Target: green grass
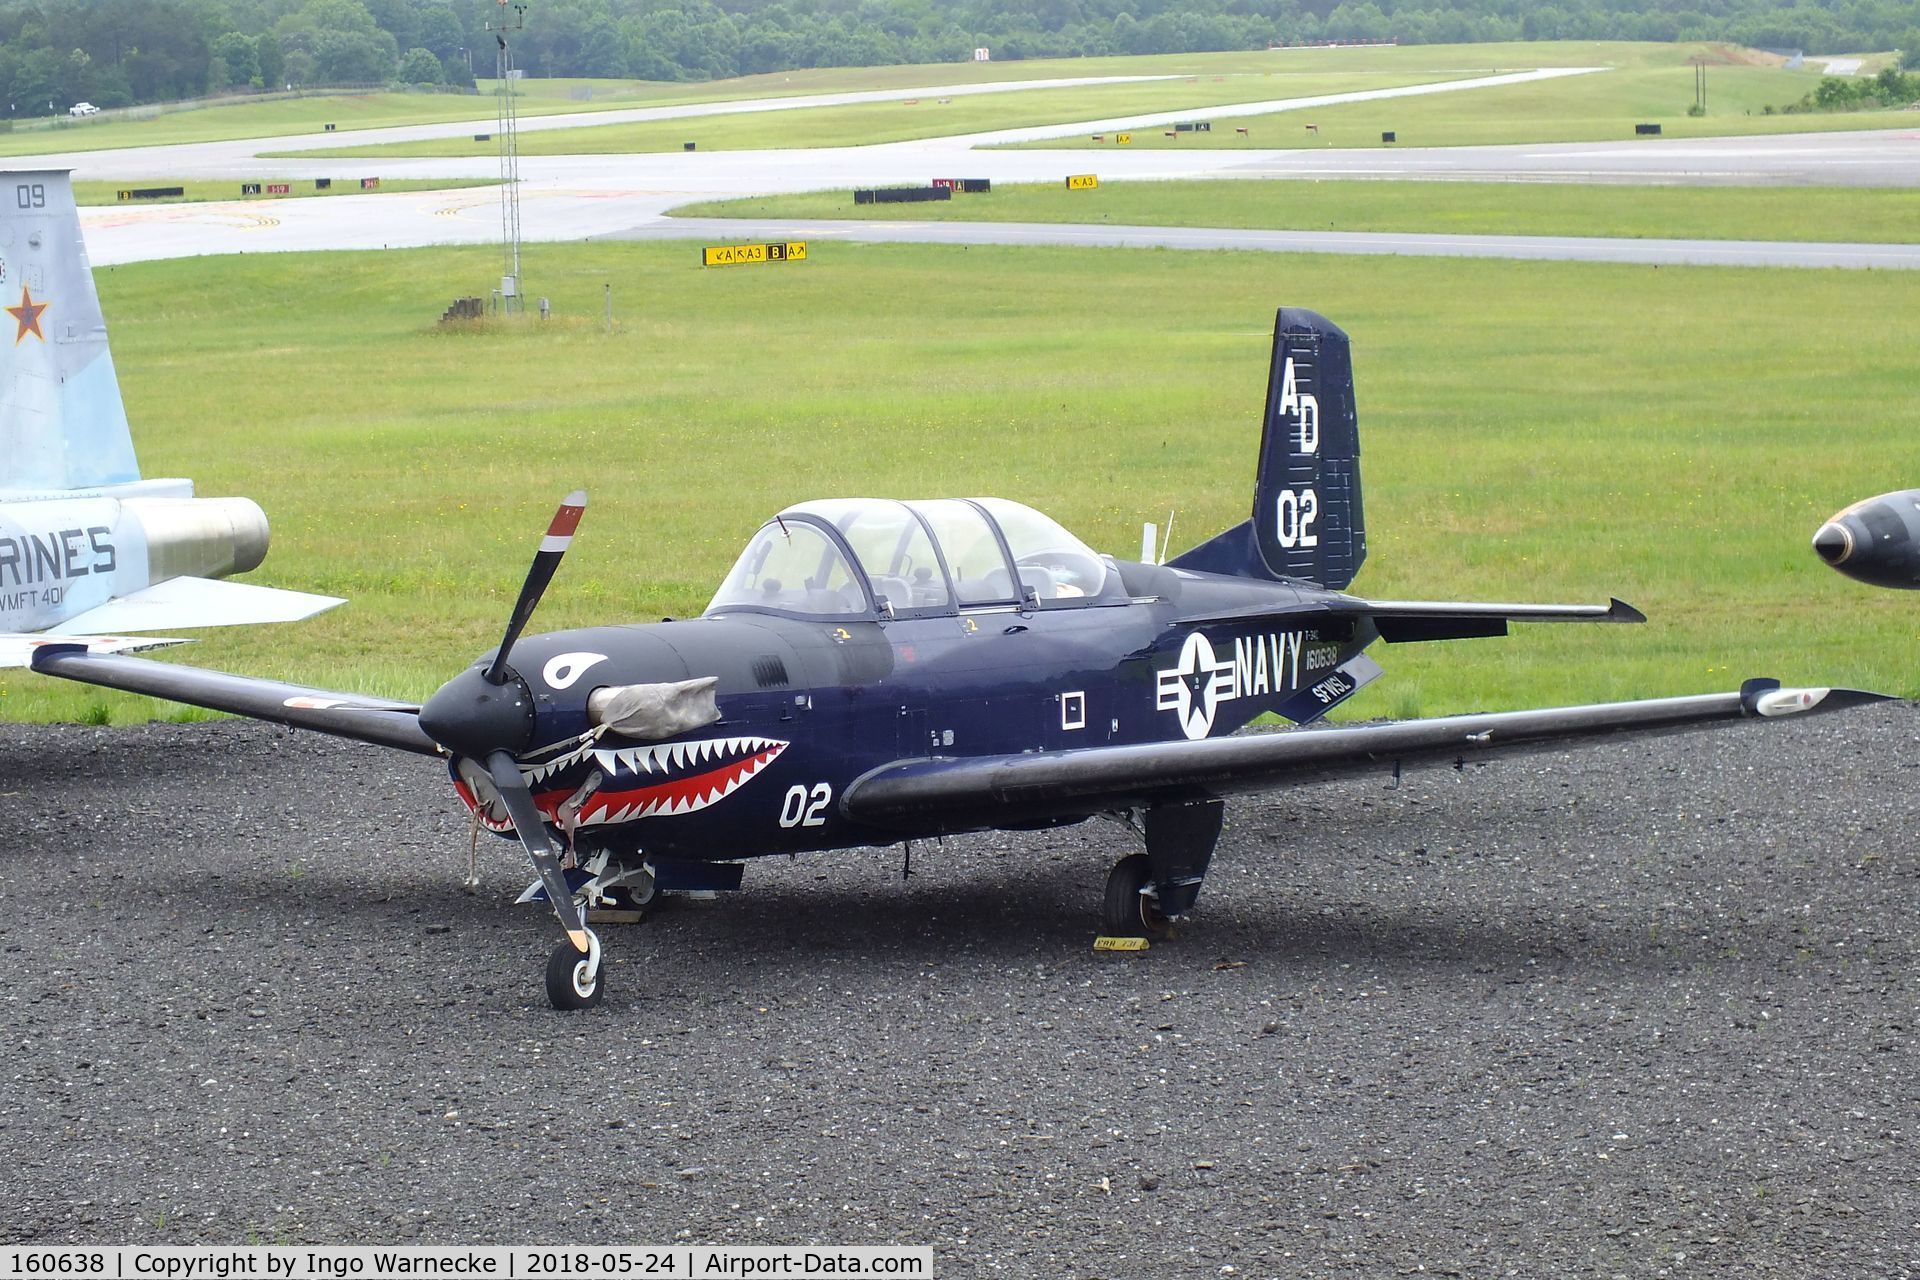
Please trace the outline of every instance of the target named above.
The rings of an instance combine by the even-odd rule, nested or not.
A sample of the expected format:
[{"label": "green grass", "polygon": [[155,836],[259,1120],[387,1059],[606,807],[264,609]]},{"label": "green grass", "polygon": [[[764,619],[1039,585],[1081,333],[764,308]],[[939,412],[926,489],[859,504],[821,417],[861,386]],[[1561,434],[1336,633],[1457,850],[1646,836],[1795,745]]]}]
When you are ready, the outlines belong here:
[{"label": "green grass", "polygon": [[[363,190],[358,182],[350,179],[335,179],[331,187],[322,191],[309,179],[285,181],[293,189],[286,193],[267,193],[264,188],[271,180],[262,180],[263,194],[243,196],[240,192],[241,184],[238,180],[177,180],[144,178],[136,181],[77,181],[73,183],[76,201],[79,205],[104,205],[274,200],[305,197],[374,194]],[[497,185],[493,179],[400,179],[382,178],[378,193],[452,189]],[[185,194],[154,200],[121,201],[118,193],[123,190],[181,186]]]},{"label": "green grass", "polygon": [[[1176,508],[1176,548],[1245,518],[1274,306],[1313,305],[1354,335],[1372,555],[1355,588],[1385,598],[1597,601],[1618,593],[1653,616],[1648,627],[1531,627],[1508,639],[1383,648],[1390,676],[1355,700],[1354,714],[1427,713],[1728,688],[1747,675],[1858,683],[1912,694],[1920,616],[1906,596],[1860,588],[1820,566],[1807,547],[1812,528],[1844,502],[1911,482],[1920,465],[1911,353],[1920,343],[1920,278],[1911,273],[1784,272],[1477,261],[817,243],[804,265],[700,270],[690,244],[532,246],[524,275],[558,310],[554,322],[445,331],[432,323],[448,300],[498,273],[487,248],[214,258],[117,267],[96,273],[146,474],[194,476],[202,493],[253,495],[273,517],[276,544],[258,581],[349,596],[351,604],[300,625],[215,631],[169,658],[341,688],[419,696],[494,642],[558,496],[584,482],[594,504],[535,625],[544,629],[697,612],[753,527],[783,504],[817,495],[999,492],[1050,511],[1101,549],[1132,555],[1140,523]],[[14,671],[0,679],[0,716],[85,718],[103,694]],[[154,714],[151,700],[114,697],[114,720]],[[620,320],[611,336],[598,323],[606,281]]]},{"label": "green grass", "polygon": [[[479,94],[325,93],[137,108],[79,120],[62,117],[15,120],[10,132],[0,131],[0,155],[16,156],[307,134],[324,136],[326,123],[347,130],[467,120],[490,121],[496,114],[495,82],[481,81]],[[832,92],[845,88],[885,88],[992,78],[965,74],[947,79],[958,67],[921,67],[808,71],[703,83],[563,79],[522,81],[516,104],[523,117],[796,93]],[[1017,71],[998,78],[1022,78]]]},{"label": "green grass", "polygon": [[1901,188],[1673,187],[1400,181],[1197,180],[1105,182],[1095,190],[1067,190],[1061,184],[996,186],[990,193],[922,204],[855,205],[849,190],[697,203],[672,210],[677,216],[706,217],[1059,223],[1377,232],[1822,241],[1905,243],[1920,225],[1920,191]]},{"label": "green grass", "polygon": [[[1688,122],[1682,113],[1692,98],[1690,56],[1710,47],[1607,42],[1528,43],[1287,50],[789,71],[699,84],[567,79],[523,81],[517,105],[524,116],[763,97],[1106,75],[1194,76],[1196,85],[1216,76],[1397,77],[1412,82],[1548,66],[1605,65],[1618,69],[1604,78],[1620,88],[1584,91],[1599,98],[1554,99],[1549,120],[1564,129],[1582,111],[1585,129],[1610,129],[1625,113],[1653,112],[1649,119],[1673,120],[1672,132],[1871,127],[1889,123],[1884,115],[1776,119],[1738,114],[1797,98],[1818,80],[1818,72],[1750,76],[1745,68],[1710,67],[1710,117]],[[139,108],[78,121],[63,117],[0,122],[0,157],[321,133],[328,122],[343,130],[491,118],[495,110],[489,82],[481,81],[481,95],[395,93],[325,94]],[[1441,133],[1465,140],[1504,140],[1516,128],[1526,133],[1532,104],[1522,92],[1500,90],[1503,115],[1495,122],[1476,109],[1457,119],[1443,112],[1431,118]],[[1316,112],[1343,131],[1332,135],[1325,123],[1316,142],[1361,145],[1379,133],[1376,120],[1350,107]],[[1389,105],[1407,143],[1428,128],[1425,104],[1418,119]],[[1284,118],[1268,132],[1294,133],[1295,120]],[[1286,146],[1288,137],[1259,138],[1258,146]],[[1211,138],[1213,145],[1233,145],[1231,130]],[[1877,54],[1865,67],[1871,73],[1886,56]]]},{"label": "green grass", "polygon": [[[952,97],[804,108],[630,124],[613,124],[524,132],[520,139],[521,155],[616,154],[678,151],[691,139],[703,150],[746,150],[863,145],[1172,110],[1421,83],[1437,77],[1411,73],[1355,72],[1328,74],[1243,72],[1202,77]],[[465,137],[328,150],[326,156],[374,158],[487,156],[495,153],[496,144]]]},{"label": "green grass", "polygon": [[[398,93],[329,94],[174,104],[107,113],[80,121],[60,117],[0,121],[0,157],[322,133],[327,122],[346,130],[465,120],[490,120],[495,113],[494,81],[481,80],[479,95]],[[516,107],[525,116],[765,97],[998,82],[1055,77],[1130,74],[1204,75],[1296,69],[1292,55],[1247,52],[1143,57],[797,70],[702,83],[561,78],[522,80]],[[1414,67],[1436,61],[1427,54]]]},{"label": "green grass", "polygon": [[[1764,114],[1797,101],[1817,86],[1823,73],[1812,69],[1793,71],[1748,61],[1765,56],[1721,45],[1589,46],[1599,64],[1613,68],[1599,73],[1398,100],[1355,103],[1219,121],[1211,132],[1168,136],[1160,129],[1135,131],[1134,148],[1289,149],[1383,147],[1382,133],[1395,132],[1394,146],[1446,146],[1633,139],[1638,123],[1660,123],[1665,138],[1915,127],[1912,113],[1889,111],[1820,114]],[[1707,111],[1697,118],[1686,114],[1695,101],[1693,58],[1707,58]],[[1052,148],[1089,146],[1088,139],[1078,137],[1019,145]],[[1532,46],[1509,46],[1519,57]]]}]

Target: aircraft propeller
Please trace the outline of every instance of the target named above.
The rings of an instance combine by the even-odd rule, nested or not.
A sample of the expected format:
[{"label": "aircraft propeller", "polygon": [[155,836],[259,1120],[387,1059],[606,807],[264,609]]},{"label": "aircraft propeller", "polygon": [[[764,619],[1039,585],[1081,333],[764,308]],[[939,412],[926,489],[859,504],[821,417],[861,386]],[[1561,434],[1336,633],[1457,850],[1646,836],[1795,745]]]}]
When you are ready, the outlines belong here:
[{"label": "aircraft propeller", "polygon": [[584,511],[588,496],[580,489],[564,498],[539,546],[514,607],[497,654],[483,672],[477,665],[450,680],[420,708],[419,728],[448,752],[483,762],[567,936],[548,961],[548,993],[559,1008],[584,1008],[600,1002],[600,942],[583,920],[544,823],[514,755],[529,748],[534,727],[534,704],[530,690],[509,664],[511,651],[550,583]]}]

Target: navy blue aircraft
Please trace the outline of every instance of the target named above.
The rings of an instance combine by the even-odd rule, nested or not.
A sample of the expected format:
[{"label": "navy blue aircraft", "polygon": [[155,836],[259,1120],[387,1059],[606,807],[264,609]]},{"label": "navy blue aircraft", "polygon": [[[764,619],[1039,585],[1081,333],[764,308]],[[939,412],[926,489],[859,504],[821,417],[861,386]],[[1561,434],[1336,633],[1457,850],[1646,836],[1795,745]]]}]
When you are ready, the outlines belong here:
[{"label": "navy blue aircraft", "polygon": [[1812,546],[1821,559],[1840,573],[1870,585],[1899,589],[1920,589],[1920,489],[1888,493],[1856,502],[1834,515],[1815,532]]},{"label": "navy blue aircraft", "polygon": [[644,906],[660,890],[736,888],[748,857],[907,842],[962,831],[1044,828],[1112,815],[1133,828],[1141,850],[1119,859],[1108,878],[1102,924],[1108,935],[1153,936],[1194,905],[1222,827],[1223,796],[1351,771],[1459,758],[1475,750],[1854,705],[1875,695],[1750,681],[1737,692],[1320,730],[1231,736],[1262,714],[1314,722],[1380,674],[1370,644],[1503,635],[1511,621],[1643,622],[1632,607],[1372,601],[1343,592],[1365,559],[1353,385],[1347,334],[1309,310],[1279,311],[1251,518],[1162,565],[1103,557],[1043,514],[1012,501],[843,499],[799,504],[757,530],[701,618],[521,636],[582,515],[585,493],[566,498],[537,554],[500,644],[419,707],[54,645],[34,657],[37,671],[446,758],[456,792],[488,829],[520,839],[566,934],[547,965],[547,994],[558,1008],[591,1007],[605,993],[600,940],[585,916],[595,908]]}]

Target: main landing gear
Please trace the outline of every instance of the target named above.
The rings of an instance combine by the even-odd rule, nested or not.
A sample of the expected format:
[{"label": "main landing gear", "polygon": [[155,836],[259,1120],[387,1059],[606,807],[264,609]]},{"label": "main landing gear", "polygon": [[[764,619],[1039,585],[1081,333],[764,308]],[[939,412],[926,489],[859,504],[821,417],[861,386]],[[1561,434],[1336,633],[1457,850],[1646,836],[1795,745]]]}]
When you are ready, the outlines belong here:
[{"label": "main landing gear", "polygon": [[1157,939],[1167,937],[1171,920],[1189,910],[1196,899],[1223,826],[1224,803],[1216,800],[1158,806],[1145,810],[1141,823],[1147,852],[1131,854],[1118,860],[1108,877],[1102,909],[1102,931],[1106,936]]}]

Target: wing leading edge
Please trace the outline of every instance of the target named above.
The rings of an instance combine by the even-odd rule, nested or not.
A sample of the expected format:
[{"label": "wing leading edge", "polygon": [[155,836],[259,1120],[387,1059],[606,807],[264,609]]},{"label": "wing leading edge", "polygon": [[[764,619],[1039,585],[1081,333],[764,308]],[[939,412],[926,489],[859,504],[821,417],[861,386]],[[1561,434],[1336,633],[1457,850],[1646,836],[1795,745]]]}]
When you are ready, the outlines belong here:
[{"label": "wing leading edge", "polygon": [[870,772],[847,788],[840,805],[849,818],[879,826],[918,827],[951,819],[951,830],[978,829],[983,808],[990,809],[990,826],[1217,797],[1398,764],[1454,759],[1503,747],[1536,750],[1622,732],[1673,731],[1753,716],[1766,718],[1846,708],[1888,699],[1883,695],[1848,689],[1782,689],[1776,680],[1749,680],[1738,692],[1473,715],[1350,727],[1320,727],[1204,740],[1002,756],[901,761]]}]

